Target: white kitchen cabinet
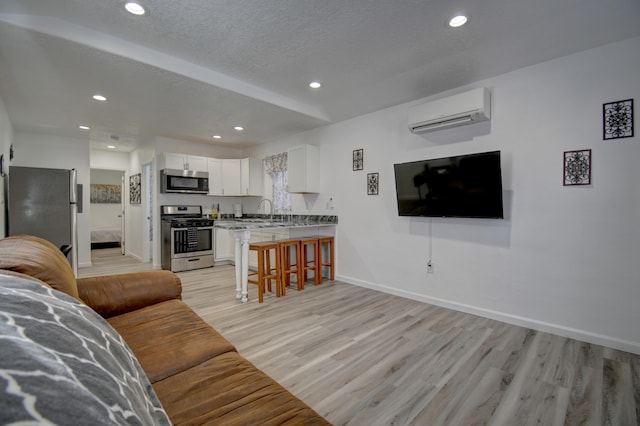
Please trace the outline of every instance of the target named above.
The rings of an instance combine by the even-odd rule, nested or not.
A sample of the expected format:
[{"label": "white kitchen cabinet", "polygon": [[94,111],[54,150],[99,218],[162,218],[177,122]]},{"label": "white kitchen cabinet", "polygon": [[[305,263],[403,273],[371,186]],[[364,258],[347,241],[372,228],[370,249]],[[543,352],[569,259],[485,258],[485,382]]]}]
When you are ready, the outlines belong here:
[{"label": "white kitchen cabinet", "polygon": [[202,171],[207,172],[207,158],[199,156],[187,156],[186,159],[188,168],[186,169],[196,171]]},{"label": "white kitchen cabinet", "polygon": [[262,176],[263,171],[262,166],[262,161],[254,158],[236,159],[222,159],[208,158],[209,185],[209,195],[216,196],[262,196],[263,181]]},{"label": "white kitchen cabinet", "polygon": [[238,196],[242,195],[241,176],[241,159],[222,159],[222,189],[223,187],[222,195],[227,196]]},{"label": "white kitchen cabinet", "polygon": [[263,164],[262,160],[251,158],[246,158],[241,160],[241,185],[242,195],[249,196],[263,196]]},{"label": "white kitchen cabinet", "polygon": [[207,160],[209,176],[209,195],[218,196],[237,196],[241,195],[241,181],[240,160],[234,159],[222,159],[210,158]]},{"label": "white kitchen cabinet", "polygon": [[225,229],[214,228],[214,259],[216,262],[229,261],[233,261],[235,254],[235,241],[234,236],[232,232]]},{"label": "white kitchen cabinet", "polygon": [[209,191],[208,195],[217,196],[223,196],[222,164],[222,160],[214,158],[207,158],[207,167],[209,175]]},{"label": "white kitchen cabinet", "polygon": [[319,168],[319,156],[318,147],[311,145],[300,145],[302,146],[293,147],[288,150],[288,193],[320,193]]},{"label": "white kitchen cabinet", "polygon": [[188,170],[199,171],[206,172],[208,168],[207,159],[206,157],[195,156],[173,153],[165,153],[160,156],[160,165],[159,169],[165,169]]}]

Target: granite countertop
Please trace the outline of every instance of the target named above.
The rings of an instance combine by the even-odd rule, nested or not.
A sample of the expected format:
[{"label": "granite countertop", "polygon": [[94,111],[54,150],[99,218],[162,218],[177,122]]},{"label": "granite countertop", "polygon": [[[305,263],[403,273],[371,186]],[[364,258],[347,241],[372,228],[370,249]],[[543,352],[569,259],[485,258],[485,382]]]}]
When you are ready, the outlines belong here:
[{"label": "granite countertop", "polygon": [[311,227],[337,225],[338,221],[337,216],[325,215],[261,215],[256,214],[252,215],[245,215],[241,218],[234,218],[233,215],[225,215],[220,219],[214,220],[214,227],[230,230],[246,230],[276,228]]}]

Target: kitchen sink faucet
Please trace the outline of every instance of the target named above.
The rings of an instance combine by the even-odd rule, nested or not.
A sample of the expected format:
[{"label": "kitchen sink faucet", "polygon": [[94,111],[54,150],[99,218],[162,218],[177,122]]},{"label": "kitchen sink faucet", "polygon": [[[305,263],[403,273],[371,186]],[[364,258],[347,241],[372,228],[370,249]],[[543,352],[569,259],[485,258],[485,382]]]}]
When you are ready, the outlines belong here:
[{"label": "kitchen sink faucet", "polygon": [[258,205],[257,210],[260,211],[260,208],[263,202],[267,201],[269,202],[270,210],[269,215],[270,222],[273,222],[273,204],[271,200],[267,198],[263,198]]}]

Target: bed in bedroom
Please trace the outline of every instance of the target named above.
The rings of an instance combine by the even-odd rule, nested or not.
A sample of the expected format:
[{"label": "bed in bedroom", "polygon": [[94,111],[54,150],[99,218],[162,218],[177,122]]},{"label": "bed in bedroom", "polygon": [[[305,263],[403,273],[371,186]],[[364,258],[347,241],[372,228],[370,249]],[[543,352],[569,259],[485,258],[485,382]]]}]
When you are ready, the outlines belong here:
[{"label": "bed in bedroom", "polygon": [[92,229],[91,234],[91,248],[94,249],[114,247],[119,247],[121,240],[121,228],[98,228],[96,229]]}]

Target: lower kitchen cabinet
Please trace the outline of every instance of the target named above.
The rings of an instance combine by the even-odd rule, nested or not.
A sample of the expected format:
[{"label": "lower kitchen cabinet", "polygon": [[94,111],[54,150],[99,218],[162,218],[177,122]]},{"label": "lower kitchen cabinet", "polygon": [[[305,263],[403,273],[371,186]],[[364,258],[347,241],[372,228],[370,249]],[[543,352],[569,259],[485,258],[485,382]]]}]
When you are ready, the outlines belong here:
[{"label": "lower kitchen cabinet", "polygon": [[217,262],[230,261],[234,261],[235,253],[235,239],[232,232],[224,229],[214,228],[214,242],[215,246],[214,253],[214,260]]}]

